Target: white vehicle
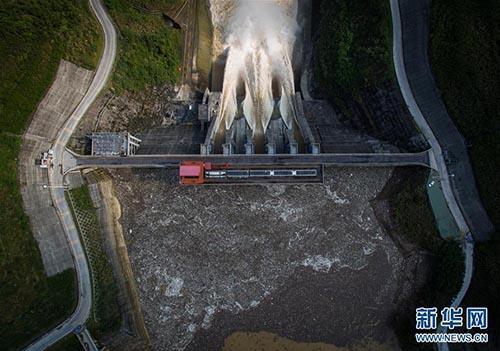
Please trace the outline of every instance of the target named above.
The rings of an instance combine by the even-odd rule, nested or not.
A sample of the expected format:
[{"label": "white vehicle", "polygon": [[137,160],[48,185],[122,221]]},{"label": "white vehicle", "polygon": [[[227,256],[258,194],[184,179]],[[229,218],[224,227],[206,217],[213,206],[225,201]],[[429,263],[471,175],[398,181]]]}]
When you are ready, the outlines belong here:
[{"label": "white vehicle", "polygon": [[40,162],[40,167],[43,168],[47,168],[52,165],[53,161],[53,155],[54,153],[52,149],[47,150],[49,151],[43,153]]}]

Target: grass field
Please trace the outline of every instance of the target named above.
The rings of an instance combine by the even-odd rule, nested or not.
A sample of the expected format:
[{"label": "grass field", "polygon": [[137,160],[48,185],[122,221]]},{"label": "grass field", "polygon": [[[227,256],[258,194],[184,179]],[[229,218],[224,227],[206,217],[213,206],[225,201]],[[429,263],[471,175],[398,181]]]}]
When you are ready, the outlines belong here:
[{"label": "grass field", "polygon": [[315,77],[321,91],[338,106],[342,107],[345,97],[351,97],[359,101],[361,91],[366,88],[376,86],[393,78],[391,51],[392,39],[390,9],[388,1],[384,0],[352,1],[348,0],[323,0],[317,10],[320,15],[319,23],[315,25],[315,30],[318,34],[315,44],[315,73]]},{"label": "grass field", "polygon": [[97,284],[93,292],[93,311],[88,325],[93,335],[98,338],[108,333],[116,330],[120,327],[121,319],[117,301],[117,288],[113,277],[113,273],[106,254],[103,247],[103,240],[92,199],[91,199],[88,187],[85,185],[69,191],[70,202],[72,206],[72,210],[77,223],[91,268],[92,278]]},{"label": "grass field", "polygon": [[64,58],[87,68],[94,68],[99,56],[101,44],[99,27],[92,15],[85,0],[2,0],[0,4],[0,162],[0,258],[0,344],[3,350],[15,350],[69,315],[75,302],[74,270],[68,270],[50,278],[46,278],[38,248],[30,230],[28,220],[23,211],[17,178],[17,156],[20,148],[21,136],[31,115],[53,80],[60,59]]},{"label": "grass field", "polygon": [[475,254],[475,269],[472,283],[465,301],[466,305],[483,306],[489,307],[489,318],[490,350],[500,349],[500,306],[497,301],[500,294],[500,219],[500,176],[500,164],[499,160],[500,148],[500,2],[493,0],[436,0],[431,2],[431,39],[430,52],[432,69],[447,109],[469,146],[469,153],[481,198],[493,223],[497,229],[490,242],[477,244]]},{"label": "grass field", "polygon": [[148,0],[136,0],[132,1],[120,0],[105,0],[104,2],[109,10],[112,17],[119,29],[119,44],[118,59],[112,81],[113,88],[119,93],[126,91],[139,91],[150,85],[159,85],[165,83],[175,83],[180,76],[181,52],[181,46],[182,36],[180,30],[169,27],[163,17],[166,12],[179,2],[178,0],[162,0],[158,1]]}]

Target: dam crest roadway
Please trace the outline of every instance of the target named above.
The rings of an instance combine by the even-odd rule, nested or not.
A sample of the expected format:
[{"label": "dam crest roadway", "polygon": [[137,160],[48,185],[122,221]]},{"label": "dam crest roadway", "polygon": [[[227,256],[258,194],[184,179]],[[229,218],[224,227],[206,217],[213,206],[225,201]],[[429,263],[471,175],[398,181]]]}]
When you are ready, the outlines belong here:
[{"label": "dam crest roadway", "polygon": [[77,154],[67,148],[63,154],[62,170],[63,174],[87,168],[157,168],[178,167],[182,161],[196,161],[218,163],[228,163],[236,166],[251,165],[324,165],[345,166],[386,167],[403,166],[422,166],[435,169],[435,164],[433,153],[429,150],[417,153],[333,153],[311,154],[280,154],[270,155],[264,154],[242,155],[235,154],[231,155],[212,154],[208,155],[177,155],[173,154],[155,155],[104,156],[88,156]]}]

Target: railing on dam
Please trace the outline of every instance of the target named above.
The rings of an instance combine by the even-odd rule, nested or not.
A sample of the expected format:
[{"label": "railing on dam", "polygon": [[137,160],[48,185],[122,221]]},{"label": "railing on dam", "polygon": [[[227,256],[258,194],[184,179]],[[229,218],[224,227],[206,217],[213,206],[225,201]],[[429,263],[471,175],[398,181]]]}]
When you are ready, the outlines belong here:
[{"label": "railing on dam", "polygon": [[265,155],[267,154],[241,155],[136,155],[123,157],[115,156],[83,156],[67,151],[65,158],[64,173],[83,168],[153,168],[176,167],[183,161],[202,161],[222,164],[241,165],[295,165],[306,164],[313,165],[317,164],[343,166],[415,166],[432,167],[431,157],[428,151],[417,153],[364,153],[312,154],[299,154],[295,155],[287,154]]}]

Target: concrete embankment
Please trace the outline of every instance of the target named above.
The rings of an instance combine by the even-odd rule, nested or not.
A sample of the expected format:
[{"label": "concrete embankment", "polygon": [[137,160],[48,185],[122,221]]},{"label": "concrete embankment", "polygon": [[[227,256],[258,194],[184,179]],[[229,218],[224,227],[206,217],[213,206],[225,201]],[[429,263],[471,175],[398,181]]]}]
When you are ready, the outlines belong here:
[{"label": "concrete embankment", "polygon": [[51,276],[73,266],[72,260],[66,239],[48,189],[42,187],[48,183],[47,170],[40,168],[34,161],[41,158],[42,153],[47,151],[54,141],[59,130],[83,97],[90,84],[93,72],[77,66],[67,61],[61,60],[54,82],[39,105],[26,131],[23,136],[19,162],[19,179],[24,209],[29,218],[32,231],[39,247],[46,274]]},{"label": "concrete embankment", "polygon": [[89,189],[96,206],[96,211],[103,236],[103,245],[112,267],[115,280],[118,290],[118,301],[123,320],[122,327],[118,335],[113,335],[110,339],[111,346],[119,349],[127,344],[127,350],[143,350],[148,348],[149,342],[149,336],[144,321],[140,305],[138,293],[130,263],[120,220],[121,216],[121,206],[116,197],[111,177],[104,171],[89,172],[86,176],[89,183]]}]

